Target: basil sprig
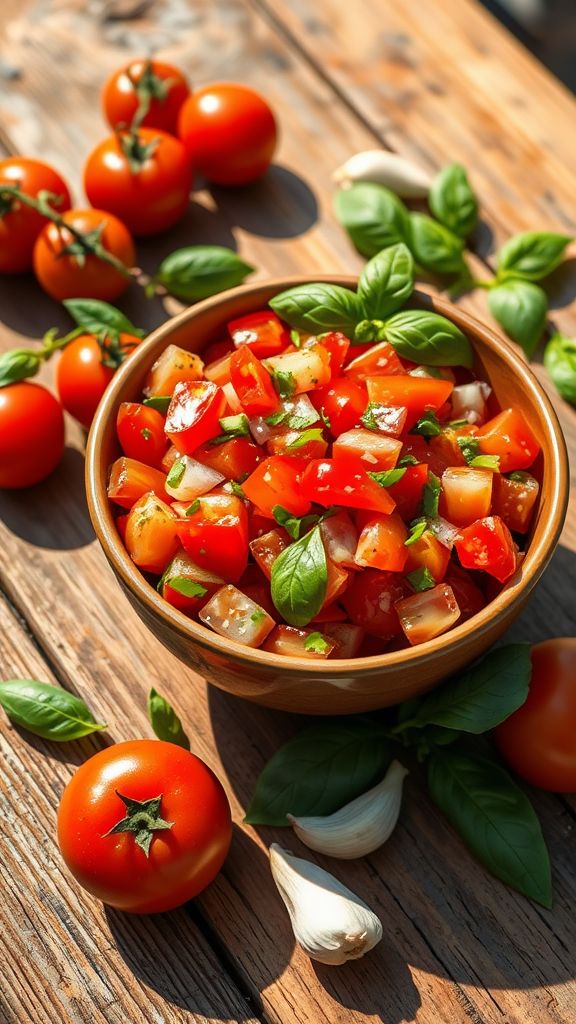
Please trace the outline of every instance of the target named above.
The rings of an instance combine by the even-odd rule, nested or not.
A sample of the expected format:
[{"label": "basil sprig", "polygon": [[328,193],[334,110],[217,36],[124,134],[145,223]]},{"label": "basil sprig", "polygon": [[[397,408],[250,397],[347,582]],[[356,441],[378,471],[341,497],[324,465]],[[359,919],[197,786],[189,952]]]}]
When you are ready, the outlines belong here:
[{"label": "basil sprig", "polygon": [[545,326],[548,306],[547,297],[542,288],[529,281],[510,279],[493,286],[488,293],[488,305],[493,316],[511,338],[521,345],[527,356],[532,356],[538,344]]},{"label": "basil sprig", "polygon": [[327,583],[327,561],[319,527],[317,524],[311,531],[286,548],[273,563],[271,577],[271,596],[276,609],[289,624],[299,627],[306,626],[320,610],[325,599]]},{"label": "basil sprig", "polygon": [[556,332],[547,344],[544,353],[544,364],[558,392],[564,399],[576,406],[576,340]]},{"label": "basil sprig", "polygon": [[363,182],[354,184],[349,188],[338,191],[335,197],[334,206],[336,217],[345,228],[358,251],[367,257],[371,257],[388,247],[408,240],[410,232],[408,211],[405,205],[394,193],[382,186],[374,183]]},{"label": "basil sprig", "polygon": [[13,679],[0,683],[0,703],[11,721],[32,733],[45,739],[62,742],[78,739],[94,732],[106,729],[106,724],[98,723],[85,703],[80,699],[62,688],[35,680],[23,679]]},{"label": "basil sprig", "polygon": [[335,285],[320,283],[299,285],[285,291],[274,297],[270,302],[271,308],[292,327],[315,334],[330,331],[341,331],[353,337],[355,327],[363,318],[362,308],[358,296],[348,289]]},{"label": "basil sprig", "polygon": [[161,262],[154,280],[164,286],[170,294],[186,302],[193,302],[213,295],[242,283],[248,275],[254,272],[254,268],[243,260],[232,250],[225,247],[213,245],[199,245],[182,248],[171,253]]},{"label": "basil sprig", "polygon": [[362,305],[363,313],[367,319],[383,319],[402,307],[412,293],[414,286],[414,261],[406,244],[400,243],[381,252],[368,262],[360,276],[358,288],[358,297]]},{"label": "basil sprig", "polygon": [[190,750],[190,742],[184,730],[180,720],[170,703],[152,687],[148,696],[147,707],[149,720],[156,736],[161,740],[173,743],[186,749]]},{"label": "basil sprig", "polygon": [[464,239],[470,235],[476,226],[478,218],[478,202],[469,181],[464,167],[457,163],[453,163],[443,168],[436,176],[431,185],[428,199],[430,207],[434,215],[445,227],[458,236]]}]

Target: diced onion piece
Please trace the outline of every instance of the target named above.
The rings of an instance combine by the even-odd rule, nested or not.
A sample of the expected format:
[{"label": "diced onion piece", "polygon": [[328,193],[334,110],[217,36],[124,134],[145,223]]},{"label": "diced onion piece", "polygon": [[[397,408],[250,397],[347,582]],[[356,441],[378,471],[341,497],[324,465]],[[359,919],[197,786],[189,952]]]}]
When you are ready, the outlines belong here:
[{"label": "diced onion piece", "polygon": [[350,574],[339,566],[334,563],[330,558],[327,558],[327,581],[325,598],[321,609],[328,607],[344,593],[348,584]]},{"label": "diced onion piece", "polygon": [[493,501],[492,510],[494,514],[500,516],[511,531],[525,533],[529,528],[539,491],[539,483],[531,474],[519,471],[513,474],[511,479],[495,473],[493,484]]},{"label": "diced onion piece", "polygon": [[274,627],[275,623],[271,616],[258,604],[231,584],[220,588],[204,606],[199,613],[200,620],[221,636],[250,647],[259,647]]},{"label": "diced onion piece", "polygon": [[354,561],[358,537],[358,532],[349,514],[345,510],[340,510],[336,514],[329,516],[320,523],[320,530],[327,556],[334,563],[344,568],[355,569],[359,568]]},{"label": "diced onion piece", "polygon": [[359,626],[346,622],[328,622],[322,625],[322,632],[324,636],[334,641],[335,646],[331,656],[335,658],[352,658],[357,656],[361,647],[365,634],[364,630]]},{"label": "diced onion piece", "polygon": [[459,535],[459,531],[457,527],[444,518],[440,516],[430,520],[429,527],[434,534],[438,541],[451,551],[456,540]]},{"label": "diced onion piece", "polygon": [[465,419],[473,425],[482,425],[487,419],[487,400],[491,392],[490,386],[485,381],[474,381],[469,383],[461,385],[455,387],[451,395],[452,411],[452,418],[456,420]]},{"label": "diced onion piece", "polygon": [[252,554],[259,567],[269,580],[271,577],[272,565],[280,554],[288,545],[290,541],[286,531],[278,529],[274,529],[252,540],[249,545]]},{"label": "diced onion piece", "polygon": [[206,365],[204,369],[204,374],[205,378],[222,387],[226,382],[230,380],[230,373],[231,353],[227,353],[226,355]]},{"label": "diced onion piece", "polygon": [[166,578],[179,576],[190,579],[201,584],[206,587],[217,585],[221,586],[225,582],[221,577],[198,565],[190,558],[183,549],[176,554],[166,572]]},{"label": "diced onion piece", "polygon": [[460,610],[452,589],[448,584],[442,583],[433,588],[410,596],[395,602],[395,608],[398,614],[402,628],[407,638],[412,645],[420,644],[444,633],[454,625],[460,617]]},{"label": "diced onion piece", "polygon": [[184,471],[177,483],[170,484],[167,477],[166,490],[175,500],[189,502],[213,489],[218,484],[226,479],[222,474],[187,455],[183,455],[173,466],[171,472],[172,474],[177,466],[183,463]]},{"label": "diced onion piece", "polygon": [[231,382],[226,380],[221,386],[228,405],[233,414],[237,414],[242,413],[242,406],[237,394]]},{"label": "diced onion piece", "polygon": [[352,455],[360,457],[367,471],[378,471],[395,468],[397,462],[403,446],[401,441],[383,434],[378,434],[362,428],[354,428],[339,435],[333,445],[333,458]]},{"label": "diced onion piece", "polygon": [[263,360],[265,367],[272,375],[276,373],[289,374],[293,382],[294,394],[299,394],[314,390],[327,384],[331,377],[329,353],[318,343],[313,347],[283,354]]},{"label": "diced onion piece", "polygon": [[177,383],[183,381],[190,381],[202,379],[204,366],[202,359],[196,354],[172,344],[165,349],[152,366],[144,388],[144,393],[149,397],[159,395],[171,395]]},{"label": "diced onion piece", "polygon": [[493,472],[487,469],[475,469],[471,467],[453,467],[445,470],[441,477],[442,487],[442,509],[449,521],[457,526],[466,526],[478,519],[482,519],[490,513],[493,479]]},{"label": "diced onion piece", "polygon": [[319,660],[324,660],[329,657],[336,645],[334,640],[324,633],[320,634],[320,641],[316,644],[310,639],[316,631],[284,625],[278,625],[270,634],[263,646],[263,650],[279,655],[289,657],[298,657]]}]

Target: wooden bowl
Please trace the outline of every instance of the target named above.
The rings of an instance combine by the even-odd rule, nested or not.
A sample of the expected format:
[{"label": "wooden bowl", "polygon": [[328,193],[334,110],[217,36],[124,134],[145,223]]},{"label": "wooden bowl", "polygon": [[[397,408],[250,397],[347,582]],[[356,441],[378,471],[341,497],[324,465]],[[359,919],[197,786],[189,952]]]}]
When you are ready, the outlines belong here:
[{"label": "wooden bowl", "polygon": [[[543,447],[536,470],[541,480],[541,492],[525,558],[516,574],[482,611],[444,635],[413,648],[371,657],[322,661],[282,657],[226,640],[167,604],[133,564],[118,535],[106,491],[109,466],[120,453],[115,434],[116,414],[121,401],[140,401],[144,381],[153,362],[170,342],[196,352],[222,337],[225,322],[265,306],[276,293],[311,279],[297,277],[237,288],[187,309],[155,330],[117,372],[98,409],[88,440],[86,466],[88,503],[94,528],[107,558],[134,608],[161,643],[213,684],[233,694],[276,709],[309,714],[350,714],[388,706],[422,693],[481,654],[495,642],[518,615],[553,554],[561,532],[568,500],[568,465],[564,439],[552,405],[532,372],[515,352],[492,331],[447,302],[415,292],[411,306],[433,309],[449,318],[467,334],[475,351],[475,370],[490,382],[500,406],[518,405]],[[326,281],[355,289],[355,277],[323,277]]]}]

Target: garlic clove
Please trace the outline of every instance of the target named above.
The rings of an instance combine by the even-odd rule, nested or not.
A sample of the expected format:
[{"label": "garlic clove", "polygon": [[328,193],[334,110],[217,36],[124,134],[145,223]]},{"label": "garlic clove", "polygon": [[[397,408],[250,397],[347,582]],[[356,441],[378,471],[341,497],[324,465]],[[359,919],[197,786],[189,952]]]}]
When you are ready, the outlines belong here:
[{"label": "garlic clove", "polygon": [[296,856],[276,844],[272,844],[269,851],[271,872],[281,897],[288,911],[296,940],[310,958],[323,964],[337,965],[362,957],[381,940],[383,932],[381,921],[361,899],[329,873],[317,865]]},{"label": "garlic clove", "polygon": [[401,806],[403,781],[408,771],[395,759],[390,765],[384,779],[378,784],[331,815],[297,818],[288,814],[288,819],[299,839],[310,848],[322,854],[343,859],[352,859],[365,856],[380,847],[390,837],[397,823]]},{"label": "garlic clove", "polygon": [[384,150],[368,150],[356,154],[351,157],[333,173],[333,179],[341,188],[346,188],[357,182],[371,182],[385,186],[403,198],[424,198],[428,196],[432,178],[431,174],[405,158],[395,153]]}]

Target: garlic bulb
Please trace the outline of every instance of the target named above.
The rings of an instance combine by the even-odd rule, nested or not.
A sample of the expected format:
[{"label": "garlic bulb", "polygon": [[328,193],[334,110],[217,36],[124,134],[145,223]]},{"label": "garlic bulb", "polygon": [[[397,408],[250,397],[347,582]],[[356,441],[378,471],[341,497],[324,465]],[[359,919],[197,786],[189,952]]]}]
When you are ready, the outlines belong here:
[{"label": "garlic bulb", "polygon": [[362,957],[382,939],[382,926],[379,919],[362,900],[333,876],[315,864],[297,857],[277,844],[270,846],[270,864],[273,878],[289,914],[296,940],[310,958],[325,964],[337,965]]},{"label": "garlic bulb", "polygon": [[382,845],[390,836],[397,822],[401,805],[403,781],[408,771],[395,759],[390,765],[384,779],[377,785],[329,816],[304,817],[296,818],[289,814],[287,816],[296,834],[305,845],[318,852],[342,859],[353,859],[367,855]]},{"label": "garlic bulb", "polygon": [[395,153],[384,150],[370,150],[355,154],[334,172],[333,179],[340,187],[346,188],[357,182],[371,182],[385,186],[403,198],[427,198],[432,179],[430,174],[408,160]]}]

